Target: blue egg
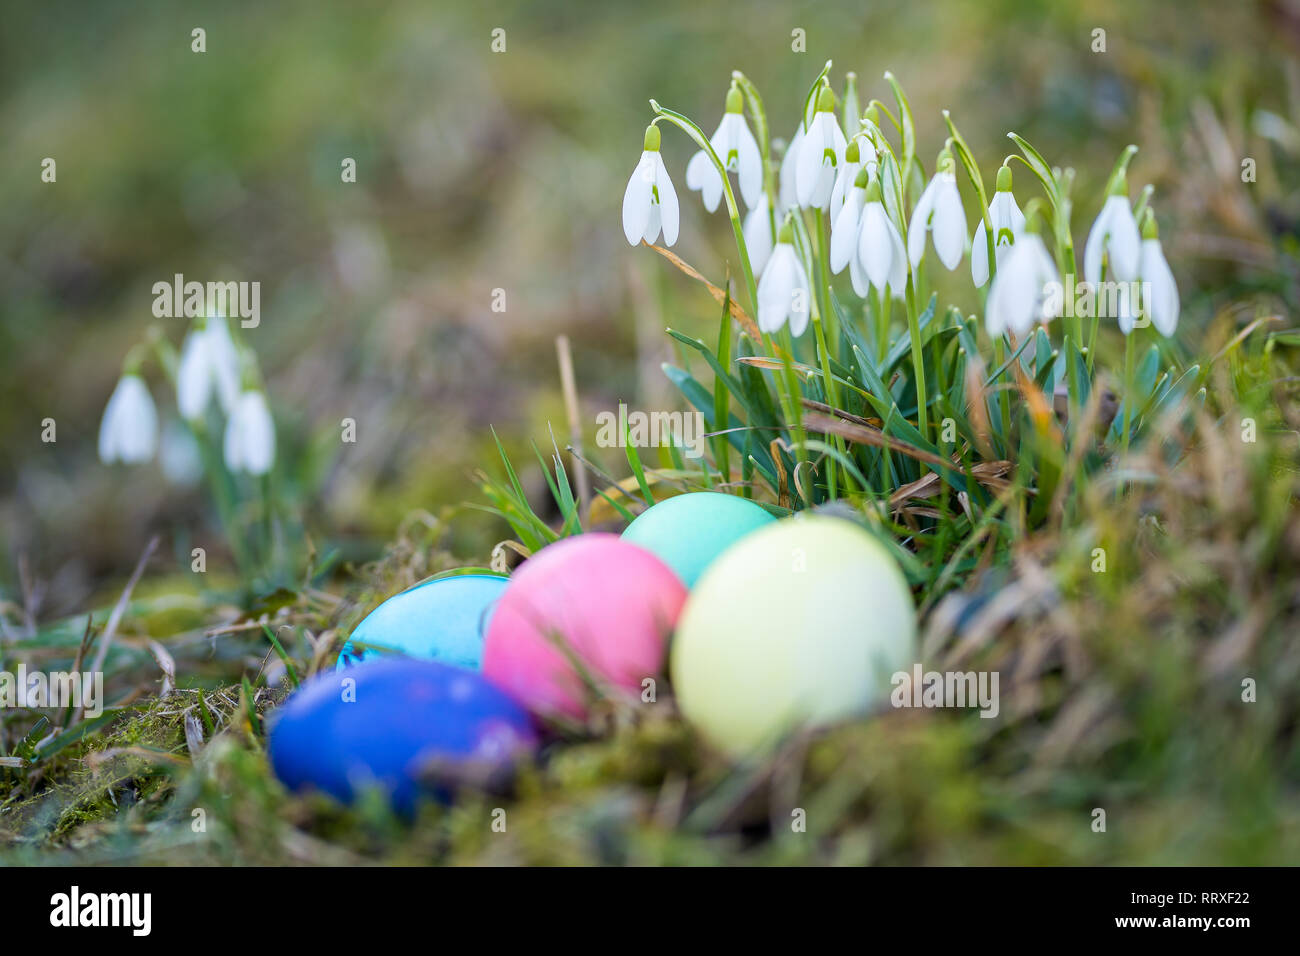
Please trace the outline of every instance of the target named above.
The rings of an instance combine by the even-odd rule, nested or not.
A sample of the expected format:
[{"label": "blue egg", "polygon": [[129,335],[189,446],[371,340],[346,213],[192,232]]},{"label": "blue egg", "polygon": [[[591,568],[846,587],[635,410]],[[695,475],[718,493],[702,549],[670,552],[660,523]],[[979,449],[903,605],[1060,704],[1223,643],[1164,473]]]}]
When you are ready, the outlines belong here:
[{"label": "blue egg", "polygon": [[[336,666],[340,668],[382,656],[385,650],[411,657],[429,659],[475,670],[480,670],[485,632],[491,612],[508,581],[506,577],[488,574],[472,573],[438,577],[403,591],[379,605],[355,628],[341,652]],[[354,644],[365,644],[367,648],[357,648]]]},{"label": "blue egg", "polygon": [[[431,661],[384,659],[356,668],[319,674],[295,692],[274,715],[268,743],[272,768],[283,783],[293,790],[316,789],[350,802],[363,787],[376,786],[387,793],[398,810],[410,811],[423,786],[444,802],[452,798],[452,781],[459,773],[481,780],[509,766],[515,758],[536,748],[537,738],[527,713],[513,699],[477,673]],[[436,786],[420,783],[432,769],[438,771]]]}]

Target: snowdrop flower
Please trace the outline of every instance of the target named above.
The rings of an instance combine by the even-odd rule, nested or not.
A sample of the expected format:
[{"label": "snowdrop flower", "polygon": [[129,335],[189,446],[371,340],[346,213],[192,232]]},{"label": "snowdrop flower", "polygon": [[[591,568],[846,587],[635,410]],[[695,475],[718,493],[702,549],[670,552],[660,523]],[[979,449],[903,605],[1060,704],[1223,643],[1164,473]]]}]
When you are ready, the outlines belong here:
[{"label": "snowdrop flower", "polygon": [[758,285],[758,326],[763,333],[779,332],[788,319],[792,335],[799,336],[806,330],[809,320],[811,289],[806,271],[793,246],[793,232],[791,224],[787,221],[780,230],[778,242],[767,263]]},{"label": "snowdrop flower", "polygon": [[[1142,282],[1143,302],[1143,313],[1163,336],[1171,337],[1176,330],[1180,309],[1180,301],[1175,279],[1163,253],[1154,216],[1148,208],[1143,222],[1139,270]],[[1121,330],[1127,335],[1132,331],[1133,323],[1131,317],[1126,323],[1121,319]]]},{"label": "snowdrop flower", "polygon": [[147,462],[153,457],[157,442],[158,426],[156,409],[147,387],[139,375],[131,370],[122,375],[107,404],[101,422],[98,439],[98,453],[102,462],[109,464],[119,461],[125,464],[137,464]]},{"label": "snowdrop flower", "polygon": [[1025,232],[1018,238],[993,278],[986,304],[986,323],[989,334],[994,337],[1010,332],[1020,336],[1030,331],[1036,322],[1049,320],[1059,314],[1062,303],[1060,280],[1056,267],[1041,238],[1035,233]]},{"label": "snowdrop flower", "polygon": [[916,267],[923,258],[927,232],[932,232],[934,246],[940,260],[949,271],[954,270],[960,262],[966,243],[966,221],[955,173],[955,165],[950,152],[944,148],[936,163],[936,173],[923,192],[914,209],[908,227],[908,256],[912,266]]},{"label": "snowdrop flower", "polygon": [[185,339],[178,364],[176,379],[178,409],[186,420],[200,419],[206,410],[214,391],[223,410],[229,413],[239,395],[239,363],[238,354],[224,316],[213,315],[198,320]]},{"label": "snowdrop flower", "polygon": [[843,164],[847,144],[834,113],[834,95],[829,88],[824,88],[818,95],[816,113],[799,147],[795,177],[797,202],[801,207],[827,209],[837,173]]},{"label": "snowdrop flower", "polygon": [[630,245],[636,246],[643,240],[648,243],[655,243],[662,229],[665,244],[671,247],[677,240],[679,228],[679,206],[677,196],[660,154],[661,133],[653,123],[646,129],[642,156],[627,185],[623,201],[622,212],[624,233]]},{"label": "snowdrop flower", "polygon": [[1091,229],[1085,246],[1084,261],[1085,280],[1096,288],[1101,279],[1103,255],[1109,265],[1111,278],[1123,282],[1133,281],[1138,275],[1141,255],[1139,234],[1127,194],[1126,176],[1120,175]]},{"label": "snowdrop flower", "polygon": [[275,447],[275,434],[274,425],[263,392],[259,389],[253,388],[243,391],[226,425],[223,445],[225,465],[232,472],[245,472],[255,475],[263,475],[270,471],[274,459]]},{"label": "snowdrop flower", "polygon": [[[829,212],[832,225],[836,220],[843,207],[846,198],[856,180],[863,165],[861,154],[861,147],[857,138],[848,140],[845,150],[845,161],[836,177],[831,194]],[[868,145],[868,149],[874,157],[874,152]],[[869,164],[874,167],[875,162]]]},{"label": "snowdrop flower", "polygon": [[887,284],[894,297],[905,296],[907,276],[907,257],[899,231],[889,218],[882,203],[880,184],[874,180],[867,186],[859,231],[857,250],[860,266],[872,286],[882,293]]},{"label": "snowdrop flower", "polygon": [[[754,208],[762,197],[763,169],[759,147],[748,127],[743,114],[743,95],[737,86],[733,85],[727,94],[724,116],[709,142],[727,171],[737,173],[741,195],[747,207]],[[692,157],[686,169],[685,180],[688,189],[700,191],[706,208],[710,213],[716,210],[723,193],[723,179],[706,151],[700,150]]]},{"label": "snowdrop flower", "polygon": [[[999,268],[1018,237],[1025,229],[1025,217],[1017,205],[1012,189],[1012,176],[1010,168],[1005,165],[999,168],[997,179],[997,190],[989,205],[988,212],[994,235],[995,260]],[[988,283],[989,275],[988,250],[984,218],[980,217],[972,243],[971,256],[972,277],[977,288]]]},{"label": "snowdrop flower", "polygon": [[753,273],[761,275],[773,249],[772,223],[769,197],[763,192],[757,205],[750,209],[743,222],[743,234]]},{"label": "snowdrop flower", "polygon": [[[839,274],[848,265],[855,261],[861,218],[865,204],[866,188],[870,175],[868,170],[862,168],[855,177],[855,181],[844,198],[838,213],[832,220],[829,265],[833,274]],[[859,294],[866,294],[864,289]]]},{"label": "snowdrop flower", "polygon": [[800,122],[785,151],[779,172],[778,212],[783,213],[798,206],[796,183],[796,173],[798,156],[804,139],[804,123]]}]

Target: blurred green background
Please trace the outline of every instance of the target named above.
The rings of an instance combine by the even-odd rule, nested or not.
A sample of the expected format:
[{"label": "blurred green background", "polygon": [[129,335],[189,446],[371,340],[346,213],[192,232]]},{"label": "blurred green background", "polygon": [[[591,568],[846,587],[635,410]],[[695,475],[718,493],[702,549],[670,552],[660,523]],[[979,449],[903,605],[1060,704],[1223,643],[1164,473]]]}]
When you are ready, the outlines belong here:
[{"label": "blurred green background", "polygon": [[[889,98],[880,74],[892,69],[910,94],[927,169],[943,140],[941,109],[948,107],[990,177],[1019,131],[1053,162],[1079,169],[1074,235],[1080,247],[1114,157],[1129,141],[1141,145],[1129,182],[1154,184],[1166,250],[1183,290],[1185,337],[1247,291],[1290,307],[1297,302],[1297,109],[1300,3],[1168,0],[702,4],[662,3],[81,3],[6,4],[0,36],[0,584],[0,597],[21,602],[22,581],[43,583],[42,617],[75,611],[126,577],[150,535],[159,531],[180,570],[194,542],[221,556],[222,544],[202,489],[167,481],[159,467],[105,468],[94,455],[99,418],[127,350],[154,326],[179,344],[184,320],[153,318],[151,285],[172,278],[260,281],[262,324],[245,337],[260,357],[280,435],[278,485],[314,537],[358,562],[378,555],[405,515],[477,499],[472,470],[495,462],[490,425],[514,451],[565,433],[553,337],[571,336],[588,440],[598,412],[624,400],[652,408],[673,407],[658,364],[673,354],[663,326],[704,333],[717,325],[713,301],[654,254],[626,246],[618,217],[624,185],[638,158],[650,96],[714,129],[733,67],[746,71],[764,95],[776,137],[792,133],[806,88],[827,58],[838,89],[846,69],[858,72],[863,98]],[[663,151],[683,204],[681,255],[717,282],[734,252],[725,216],[708,216],[683,181],[691,143],[669,130]],[[462,512],[447,547],[478,561],[507,530],[485,514]],[[149,379],[164,414],[176,407],[155,367]],[[357,444],[340,442],[342,418],[357,420]],[[40,181],[42,158],[57,160],[57,184]],[[342,158],[357,160],[357,183],[340,182]],[[1257,182],[1241,183],[1241,158],[1256,159]],[[56,419],[57,443],[41,443],[42,419]],[[807,53],[791,52],[793,29],[806,30]],[[193,28],[206,30],[206,53],[191,52]],[[493,29],[505,29],[506,52],[490,51]],[[506,312],[492,312],[493,289],[505,289]],[[1021,204],[1035,186],[1019,166]],[[1106,30],[1106,52],[1093,52],[1094,29]]]}]

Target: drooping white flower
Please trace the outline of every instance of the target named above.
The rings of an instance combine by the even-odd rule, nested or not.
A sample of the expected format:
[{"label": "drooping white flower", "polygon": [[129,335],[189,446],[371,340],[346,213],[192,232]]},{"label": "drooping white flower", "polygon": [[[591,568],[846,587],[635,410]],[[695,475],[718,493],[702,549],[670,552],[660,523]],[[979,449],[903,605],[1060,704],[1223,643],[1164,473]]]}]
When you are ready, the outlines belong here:
[{"label": "drooping white flower", "polygon": [[238,354],[224,316],[212,315],[198,320],[185,338],[178,363],[176,378],[178,408],[185,419],[192,420],[200,418],[206,410],[214,391],[223,410],[228,413],[239,396],[239,363]]},{"label": "drooping white flower", "polygon": [[829,263],[832,273],[838,274],[855,260],[862,214],[865,205],[866,189],[870,174],[868,170],[860,170],[855,178],[855,182],[851,185],[838,213],[832,220]]},{"label": "drooping white flower", "polygon": [[787,221],[781,228],[777,244],[768,261],[758,284],[758,324],[761,331],[767,333],[777,332],[789,321],[790,331],[796,338],[805,331],[809,322],[811,288],[806,271],[793,245],[792,226]]},{"label": "drooping white flower", "polygon": [[672,247],[677,241],[680,215],[677,195],[660,154],[661,137],[658,128],[652,124],[646,130],[642,156],[626,187],[622,209],[623,227],[628,243],[636,247],[641,241],[654,244],[662,229],[665,245]]},{"label": "drooping white flower", "polygon": [[743,234],[753,273],[761,275],[773,249],[772,222],[769,199],[764,192],[757,204],[747,213],[743,223]]},{"label": "drooping white flower", "polygon": [[783,156],[779,172],[778,214],[782,215],[798,206],[796,179],[797,161],[804,137],[804,124],[800,121],[795,133],[791,138]]},{"label": "drooping white flower", "polygon": [[[1017,205],[1012,189],[1012,177],[1010,168],[1005,165],[999,168],[995,195],[989,204],[989,219],[993,227],[995,258],[999,268],[1018,237],[1025,229],[1025,217]],[[972,243],[971,256],[972,277],[977,288],[988,283],[989,271],[987,236],[983,217],[980,217]]]},{"label": "drooping white flower", "polygon": [[819,93],[816,112],[800,145],[796,169],[796,193],[799,206],[827,210],[836,175],[843,164],[847,144],[834,113],[834,94],[826,87]]},{"label": "drooping white flower", "polygon": [[1130,282],[1137,278],[1140,264],[1140,237],[1127,194],[1126,178],[1121,174],[1092,226],[1086,243],[1084,257],[1084,277],[1095,289],[1101,280],[1103,256],[1109,266],[1109,277],[1120,282]]},{"label": "drooping white flower", "polygon": [[240,371],[241,365],[238,349],[231,335],[227,320],[223,315],[208,315],[206,340],[209,369],[215,383],[218,402],[225,413],[230,414],[240,394]]},{"label": "drooping white flower", "polygon": [[[1143,299],[1142,312],[1163,336],[1170,337],[1176,332],[1180,310],[1180,299],[1175,279],[1162,250],[1153,213],[1148,209],[1144,221],[1142,232],[1139,273],[1141,278]],[[1132,323],[1130,319],[1127,329],[1121,321],[1121,329],[1126,335],[1131,331]]]},{"label": "drooping white flower", "polygon": [[915,268],[923,258],[927,231],[932,234],[935,248],[940,260],[950,272],[960,263],[967,239],[965,214],[957,184],[952,155],[945,149],[936,163],[936,173],[924,190],[914,209],[908,225],[908,254],[911,265]]},{"label": "drooping white flower", "polygon": [[907,255],[898,229],[890,219],[882,202],[879,182],[874,180],[867,186],[860,223],[857,250],[860,266],[871,285],[881,292],[888,286],[893,297],[905,296],[908,266]]},{"label": "drooping white flower", "polygon": [[[763,166],[759,147],[748,127],[743,112],[743,94],[734,84],[727,95],[724,115],[709,143],[727,171],[737,173],[741,195],[747,207],[752,209],[761,201],[763,181]],[[685,179],[688,189],[700,191],[706,208],[710,212],[715,211],[723,194],[722,178],[712,160],[704,150],[699,150],[687,164]]]},{"label": "drooping white flower", "polygon": [[1061,285],[1056,267],[1041,238],[1035,233],[1025,232],[1019,237],[994,275],[986,304],[986,325],[990,336],[997,337],[1009,331],[1020,337],[1031,330],[1035,323],[1048,320],[1059,315],[1062,306]]},{"label": "drooping white flower", "polygon": [[120,461],[125,464],[137,464],[147,462],[153,457],[157,444],[158,426],[156,409],[147,387],[141,377],[133,372],[123,374],[108,401],[101,422],[98,438],[98,453],[101,461],[107,464]]},{"label": "drooping white flower", "polygon": [[263,392],[256,388],[243,391],[226,425],[223,444],[224,459],[227,468],[232,472],[245,472],[255,475],[263,475],[270,471],[275,456],[275,429]]}]

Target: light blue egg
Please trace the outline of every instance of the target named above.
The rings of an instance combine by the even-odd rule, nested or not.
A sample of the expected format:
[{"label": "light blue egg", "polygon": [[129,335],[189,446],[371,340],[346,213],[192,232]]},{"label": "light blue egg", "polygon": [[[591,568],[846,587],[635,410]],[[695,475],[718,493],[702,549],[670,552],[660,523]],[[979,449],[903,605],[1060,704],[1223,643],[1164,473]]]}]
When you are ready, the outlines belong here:
[{"label": "light blue egg", "polygon": [[749,499],[715,492],[699,492],[679,495],[656,503],[636,518],[622,533],[623,539],[651,551],[673,570],[690,589],[708,565],[733,543],[751,532],[776,520],[767,510]]},{"label": "light blue egg", "polygon": [[341,668],[391,653],[436,661],[473,670],[480,670],[484,637],[491,612],[508,581],[506,577],[489,574],[471,573],[443,576],[424,582],[398,594],[380,604],[355,628],[339,656],[337,666]]}]

